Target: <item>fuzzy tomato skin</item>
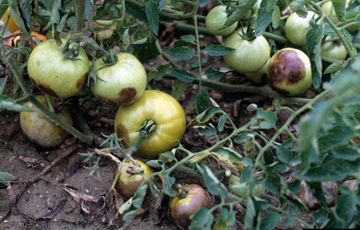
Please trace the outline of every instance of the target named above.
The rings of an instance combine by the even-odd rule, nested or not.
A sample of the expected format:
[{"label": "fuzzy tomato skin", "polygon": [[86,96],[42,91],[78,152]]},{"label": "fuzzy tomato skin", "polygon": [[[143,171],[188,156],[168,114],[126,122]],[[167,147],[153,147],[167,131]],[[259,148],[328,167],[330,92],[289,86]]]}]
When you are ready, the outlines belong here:
[{"label": "fuzzy tomato skin", "polygon": [[80,48],[79,51],[79,55],[73,60],[66,59],[63,53],[65,42],[60,45],[58,45],[54,39],[49,39],[35,47],[29,56],[27,69],[31,80],[40,90],[48,94],[61,98],[67,98],[76,95],[83,87],[85,83],[87,75],[89,71],[90,65],[89,61],[84,49]]},{"label": "fuzzy tomato skin", "polygon": [[104,100],[110,102],[114,103],[118,105],[125,105],[130,104],[139,98],[143,93],[145,89],[147,82],[147,77],[145,69],[141,62],[133,55],[129,53],[118,53],[117,56],[118,60],[116,64],[110,66],[106,66],[106,64],[101,58],[96,61],[94,67],[96,71],[97,79],[95,83],[92,87],[92,91],[95,96]]},{"label": "fuzzy tomato skin", "polygon": [[185,184],[182,188],[185,193],[185,197],[176,196],[172,198],[170,205],[170,214],[175,223],[185,229],[190,225],[192,216],[201,208],[210,208],[212,204],[212,200],[210,194],[200,186],[196,184]]},{"label": "fuzzy tomato skin", "polygon": [[[31,34],[32,40],[31,47],[33,48],[40,42],[45,42],[43,41],[47,40],[46,36],[35,31],[32,31]],[[7,40],[6,43],[9,46],[15,46],[18,40],[20,40],[20,30],[17,31],[13,33],[17,36],[15,36]],[[19,35],[16,35],[17,34]]]},{"label": "fuzzy tomato skin", "polygon": [[271,60],[267,75],[269,84],[272,88],[286,95],[291,96],[296,96],[302,94],[311,86],[312,82],[312,78],[311,65],[310,61],[308,57],[305,53],[300,50],[292,48],[285,48],[280,50],[274,54]]},{"label": "fuzzy tomato skin", "polygon": [[229,54],[224,56],[224,60],[227,66],[241,73],[255,72],[261,69],[266,63],[270,57],[271,49],[268,42],[265,37],[261,36],[256,37],[254,40],[250,41],[241,38],[241,29],[239,29],[226,39],[224,43],[224,46],[234,49],[234,51]]},{"label": "fuzzy tomato skin", "polygon": [[328,41],[330,40],[326,38],[322,45],[321,46],[321,57],[325,59],[330,58],[328,59],[333,59],[341,61],[345,60],[348,54],[346,49],[344,45],[340,42]]},{"label": "fuzzy tomato skin", "polygon": [[[27,112],[20,112],[20,122],[21,128],[26,137],[37,144],[43,147],[48,148],[55,147],[59,145],[68,137],[68,133],[49,119],[47,117],[43,112],[39,110],[36,106],[29,102],[25,103],[25,105],[30,107],[35,111]],[[72,125],[72,117],[69,111],[64,110],[56,115],[60,116],[68,124]],[[44,96],[37,96],[37,98],[41,103],[46,104],[46,100]]]},{"label": "fuzzy tomato skin", "polygon": [[121,195],[124,200],[127,200],[134,195],[138,188],[145,178],[147,176],[151,174],[152,172],[151,168],[141,161],[139,160],[135,160],[135,161],[137,165],[136,167],[140,167],[144,171],[140,173],[134,173],[130,171],[134,170],[135,165],[132,164],[134,163],[123,163],[116,173],[118,172],[120,173],[117,182],[116,180],[115,188],[117,192]]},{"label": "fuzzy tomato skin", "polygon": [[219,5],[210,10],[206,17],[205,24],[207,29],[211,34],[219,36],[223,36],[230,35],[236,28],[238,24],[238,22],[236,22],[229,26],[230,27],[223,28],[225,23],[228,18],[228,15],[226,11],[226,6],[222,5]]},{"label": "fuzzy tomato skin", "polygon": [[142,158],[157,158],[160,153],[167,151],[174,147],[177,142],[181,139],[185,131],[186,122],[184,110],[178,102],[171,96],[163,92],[155,90],[146,90],[139,99],[132,104],[127,106],[121,106],[118,111],[115,118],[115,131],[118,137],[122,139],[125,146],[129,146],[135,143],[139,136],[139,131],[145,121],[153,120],[156,125],[156,130],[140,142],[139,148],[135,155]]},{"label": "fuzzy tomato skin", "polygon": [[314,16],[315,14],[313,11],[309,11],[306,17],[300,17],[297,13],[293,13],[287,18],[285,26],[285,34],[288,39],[294,44],[300,46],[304,46],[306,43],[306,36],[310,28],[310,22]]},{"label": "fuzzy tomato skin", "polygon": [[[14,17],[12,16],[10,16],[7,26],[7,28],[9,31],[13,33],[14,32],[18,30],[19,30],[19,28],[15,22]],[[10,12],[10,8],[8,8],[2,16],[1,19],[4,23],[6,22],[8,15]]]}]

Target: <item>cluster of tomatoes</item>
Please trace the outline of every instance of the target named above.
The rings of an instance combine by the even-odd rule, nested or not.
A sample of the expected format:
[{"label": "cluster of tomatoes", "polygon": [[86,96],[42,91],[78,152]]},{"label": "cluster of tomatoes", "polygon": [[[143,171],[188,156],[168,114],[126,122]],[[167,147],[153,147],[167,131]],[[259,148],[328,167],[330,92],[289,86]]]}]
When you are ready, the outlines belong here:
[{"label": "cluster of tomatoes", "polygon": [[[225,65],[243,74],[251,81],[255,83],[262,83],[267,81],[269,85],[280,93],[289,96],[297,96],[302,94],[312,85],[312,80],[311,63],[307,54],[298,48],[284,48],[277,51],[271,58],[271,48],[267,39],[263,35],[255,36],[254,31],[249,31],[245,27],[237,29],[238,21],[227,27],[223,26],[229,17],[227,6],[220,5],[213,8],[208,14],[206,18],[206,25],[207,29],[211,34],[219,36],[224,36],[223,46],[234,49],[232,52],[224,56]],[[306,37],[309,30],[311,20],[315,19],[319,16],[310,10],[305,18],[300,16],[295,12],[289,14],[286,20],[284,31],[287,38],[291,43],[297,47],[304,47],[306,44]],[[321,57],[326,60],[344,61],[348,54],[343,44],[330,37],[326,37],[323,42],[321,48]],[[334,23],[339,22],[337,18],[331,1],[326,1],[321,7],[323,12],[331,18]],[[354,30],[359,29],[359,26],[355,25],[349,30]]]}]

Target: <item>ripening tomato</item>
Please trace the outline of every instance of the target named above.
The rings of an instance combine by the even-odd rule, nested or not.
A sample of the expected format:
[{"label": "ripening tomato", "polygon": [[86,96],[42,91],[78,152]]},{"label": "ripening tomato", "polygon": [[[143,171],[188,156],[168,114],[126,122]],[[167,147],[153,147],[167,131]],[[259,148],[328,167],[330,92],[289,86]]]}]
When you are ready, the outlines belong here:
[{"label": "ripening tomato", "polygon": [[190,225],[192,216],[201,208],[210,208],[212,205],[212,200],[210,194],[200,186],[196,184],[186,184],[181,187],[181,191],[174,197],[172,199],[170,205],[170,213],[172,218],[176,224],[186,229]]},{"label": "ripening tomato", "polygon": [[[35,31],[33,31],[31,32],[32,42],[31,47],[33,48],[38,44],[47,40],[46,36]],[[6,43],[8,46],[12,46],[16,45],[16,44],[20,38],[21,34],[20,36],[21,31],[19,30],[15,32],[14,31],[13,37],[9,38],[6,42]]]},{"label": "ripening tomato", "polygon": [[95,96],[104,100],[110,102],[120,105],[125,105],[130,104],[139,98],[143,93],[145,89],[147,82],[147,78],[145,69],[141,62],[133,55],[129,53],[117,53],[117,62],[112,65],[107,65],[101,58],[96,61],[94,65],[94,68],[96,72],[97,79],[95,83],[92,87],[92,91]]},{"label": "ripening tomato", "polygon": [[[68,133],[49,119],[44,113],[31,103],[28,102],[24,104],[34,110],[30,112],[20,112],[20,122],[21,128],[26,137],[27,137],[32,141],[41,146],[46,148],[55,147],[59,145],[68,137]],[[64,110],[57,114],[57,115],[67,123],[72,125],[72,116],[68,110]],[[43,96],[37,96],[37,98],[42,104],[46,105],[46,98]]]},{"label": "ripening tomato", "polygon": [[229,26],[224,28],[225,23],[228,18],[228,15],[226,11],[226,6],[222,5],[219,5],[210,10],[206,17],[205,24],[207,29],[211,34],[224,36],[229,35],[235,30],[238,24],[238,22],[234,22],[233,24]]},{"label": "ripening tomato", "polygon": [[293,13],[287,18],[285,26],[285,33],[287,38],[294,44],[300,46],[304,46],[306,43],[306,37],[308,32],[310,28],[310,23],[313,18],[317,16],[314,11],[308,11],[307,15],[306,17],[302,17],[297,14],[298,13]]},{"label": "ripening tomato", "polygon": [[123,162],[116,173],[120,173],[117,182],[116,180],[115,189],[117,190],[124,200],[127,200],[134,195],[138,188],[145,178],[147,176],[151,174],[152,172],[151,168],[140,160],[135,160],[136,165],[132,162]]},{"label": "ripening tomato", "polygon": [[139,137],[140,129],[150,122],[154,122],[148,135],[140,142],[138,150],[135,154],[142,158],[157,158],[160,153],[171,150],[182,137],[185,131],[186,120],[184,111],[180,104],[171,96],[163,92],[155,90],[146,90],[139,99],[132,104],[127,106],[121,106],[116,114],[115,123],[115,131],[118,137],[122,139],[123,143],[127,147],[135,143]]},{"label": "ripening tomato", "polygon": [[269,66],[267,75],[269,84],[272,88],[286,95],[291,96],[296,96],[302,94],[311,86],[312,82],[312,78],[311,65],[310,61],[308,57],[305,53],[300,50],[292,48],[284,48],[275,53],[272,58]]},{"label": "ripening tomato", "polygon": [[[29,76],[35,85],[43,92],[55,97],[66,98],[76,95],[84,86],[90,66],[89,60],[83,48],[79,48],[78,53],[70,57],[66,57],[64,53],[64,47],[66,43],[64,42],[60,45],[53,39],[49,39],[35,47],[29,56],[27,68]],[[74,44],[70,44],[71,47]]]},{"label": "ripening tomato", "polygon": [[[18,30],[19,30],[19,28],[15,22],[14,17],[12,16],[10,16],[7,26],[7,28],[9,31],[13,33],[14,32]],[[1,18],[1,20],[5,23],[10,12],[10,8],[8,8],[5,12]]]},{"label": "ripening tomato", "polygon": [[245,73],[254,72],[260,70],[266,63],[269,60],[270,56],[271,49],[269,44],[265,37],[261,36],[258,36],[251,40],[247,40],[241,37],[242,32],[246,29],[239,29],[227,38],[224,43],[224,46],[234,49],[232,52],[224,56],[224,60],[228,67],[232,68],[237,71],[241,73]]}]

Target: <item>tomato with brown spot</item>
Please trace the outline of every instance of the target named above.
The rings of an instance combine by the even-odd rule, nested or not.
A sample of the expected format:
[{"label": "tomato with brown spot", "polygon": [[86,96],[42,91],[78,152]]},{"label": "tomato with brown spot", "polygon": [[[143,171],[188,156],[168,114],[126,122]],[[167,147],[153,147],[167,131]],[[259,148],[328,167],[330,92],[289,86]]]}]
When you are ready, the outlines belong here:
[{"label": "tomato with brown spot", "polygon": [[173,220],[177,225],[183,227],[181,228],[187,229],[190,224],[191,224],[191,220],[193,216],[199,209],[204,208],[210,208],[212,205],[212,200],[210,194],[204,189],[200,186],[196,184],[186,184],[181,186],[180,190],[176,196],[172,198],[170,205],[170,214]]},{"label": "tomato with brown spot", "polygon": [[292,48],[285,48],[280,50],[274,54],[269,65],[268,72],[267,76],[269,85],[274,89],[285,95],[290,96],[295,96],[303,94],[312,84],[312,78],[311,65],[310,61],[308,57],[305,53],[300,50]]}]

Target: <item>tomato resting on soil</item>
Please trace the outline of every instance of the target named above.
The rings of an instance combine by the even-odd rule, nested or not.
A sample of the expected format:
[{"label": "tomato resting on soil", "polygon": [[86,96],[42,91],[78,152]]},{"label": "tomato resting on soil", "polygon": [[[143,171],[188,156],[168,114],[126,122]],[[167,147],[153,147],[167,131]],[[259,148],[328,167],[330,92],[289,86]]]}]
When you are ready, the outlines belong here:
[{"label": "tomato resting on soil", "polygon": [[138,188],[145,178],[147,176],[151,174],[152,170],[146,164],[139,160],[135,160],[135,162],[123,162],[120,167],[116,172],[116,174],[119,173],[119,175],[115,185],[116,190],[117,190],[124,200],[127,200],[134,195]]},{"label": "tomato resting on soil", "polygon": [[115,131],[119,137],[127,147],[135,143],[139,136],[142,128],[147,125],[151,126],[147,136],[141,141],[138,149],[135,155],[144,158],[157,158],[160,153],[171,150],[182,137],[185,131],[186,120],[185,119],[185,112],[179,103],[171,96],[163,92],[155,90],[146,90],[139,99],[132,104],[127,106],[121,106],[116,114],[115,123]]},{"label": "tomato resting on soil", "polygon": [[147,78],[144,66],[141,63],[135,56],[129,53],[117,53],[117,62],[114,64],[109,66],[100,58],[95,62],[94,69],[95,69],[97,78],[95,83],[92,87],[92,91],[95,96],[104,100],[110,102],[120,105],[125,105],[130,104],[139,98],[143,93],[145,89],[147,82]]},{"label": "tomato resting on soil", "polygon": [[90,65],[89,61],[84,49],[80,48],[78,51],[78,55],[74,55],[71,57],[66,57],[64,53],[64,47],[66,43],[64,42],[59,46],[54,39],[50,39],[35,47],[29,56],[27,69],[29,76],[35,85],[43,92],[55,97],[66,98],[76,95],[83,87],[86,81],[87,75],[89,71]]},{"label": "tomato resting on soil", "polygon": [[210,194],[200,186],[196,184],[187,184],[182,186],[177,196],[173,197],[170,204],[170,214],[175,223],[180,226],[186,229],[190,225],[192,217],[200,208],[210,208],[212,205],[212,200]]},{"label": "tomato resting on soil", "polygon": [[[35,111],[27,112],[20,112],[20,122],[21,128],[23,132],[30,140],[43,147],[49,148],[50,147],[55,147],[59,145],[68,137],[68,133],[49,119],[46,115],[30,102],[24,103]],[[57,114],[65,122],[72,125],[72,117],[69,111],[64,110]],[[37,96],[37,98],[42,104],[46,104],[46,98],[43,96]]]}]

